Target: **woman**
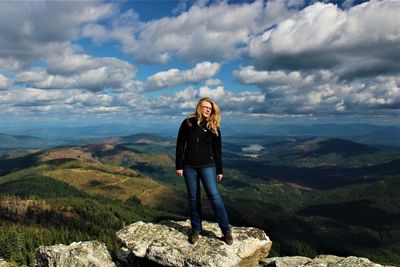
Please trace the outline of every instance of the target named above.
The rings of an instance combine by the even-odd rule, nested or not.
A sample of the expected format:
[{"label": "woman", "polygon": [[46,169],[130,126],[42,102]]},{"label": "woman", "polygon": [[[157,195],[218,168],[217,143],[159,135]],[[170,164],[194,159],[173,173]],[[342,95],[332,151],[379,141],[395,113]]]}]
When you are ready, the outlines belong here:
[{"label": "woman", "polygon": [[209,98],[202,98],[198,102],[194,113],[184,120],[180,127],[177,140],[176,155],[176,173],[180,176],[184,176],[188,194],[190,207],[190,216],[192,229],[189,239],[192,244],[197,242],[202,231],[201,199],[200,198],[200,179],[204,187],[208,197],[212,205],[218,223],[223,235],[223,239],[227,244],[231,245],[233,240],[227,214],[225,209],[224,204],[218,189],[217,181],[220,182],[223,177],[221,153],[221,142],[220,123],[221,117],[220,110],[216,103]]}]

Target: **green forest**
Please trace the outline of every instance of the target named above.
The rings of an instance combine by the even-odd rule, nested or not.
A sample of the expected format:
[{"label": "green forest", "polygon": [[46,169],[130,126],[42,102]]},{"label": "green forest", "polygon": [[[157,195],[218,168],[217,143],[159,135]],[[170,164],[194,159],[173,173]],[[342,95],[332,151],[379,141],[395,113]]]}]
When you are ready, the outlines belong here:
[{"label": "green forest", "polygon": [[[266,149],[249,157],[241,152],[241,148],[256,141],[250,139],[230,140],[231,143],[224,143],[224,179],[220,186],[232,225],[257,227],[264,230],[274,243],[269,256],[305,256],[312,257],[322,254],[366,257],[375,262],[383,264],[400,265],[400,150],[372,147],[338,139],[302,138],[288,141],[275,137],[272,142],[268,137],[258,140]],[[84,144],[80,146],[59,147],[38,152],[0,158],[0,253],[0,257],[18,266],[33,266],[35,249],[42,245],[67,244],[78,241],[97,240],[105,243],[114,260],[120,247],[114,234],[123,227],[136,221],[157,222],[166,219],[187,220],[188,210],[184,181],[175,175],[173,165],[175,152],[173,143],[158,136],[141,136],[118,138],[114,144]],[[215,220],[212,212],[204,210],[204,219]],[[145,137],[153,142],[135,143]]]},{"label": "green forest", "polygon": [[183,218],[167,212],[143,206],[134,198],[124,202],[90,196],[79,191],[65,183],[43,176],[27,176],[22,179],[4,184],[0,188],[0,223],[0,257],[18,265],[34,266],[34,252],[40,245],[67,244],[78,241],[97,240],[105,243],[111,254],[114,257],[119,248],[115,235],[116,232],[126,225],[140,220],[151,222],[167,219],[181,219]]}]

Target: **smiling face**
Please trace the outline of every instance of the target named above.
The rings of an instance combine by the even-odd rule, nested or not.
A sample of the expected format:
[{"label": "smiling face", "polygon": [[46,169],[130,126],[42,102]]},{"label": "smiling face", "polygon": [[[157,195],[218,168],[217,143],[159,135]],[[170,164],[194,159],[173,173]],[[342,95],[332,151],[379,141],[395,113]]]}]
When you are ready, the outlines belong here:
[{"label": "smiling face", "polygon": [[213,110],[212,105],[212,104],[207,101],[202,101],[200,104],[201,113],[204,118],[208,118],[212,113]]}]

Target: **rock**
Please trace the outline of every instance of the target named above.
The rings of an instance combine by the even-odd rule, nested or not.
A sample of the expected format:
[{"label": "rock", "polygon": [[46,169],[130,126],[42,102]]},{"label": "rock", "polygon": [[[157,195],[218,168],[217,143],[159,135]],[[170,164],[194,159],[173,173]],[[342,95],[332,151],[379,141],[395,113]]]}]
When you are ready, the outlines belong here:
[{"label": "rock", "polygon": [[75,242],[70,244],[69,246],[60,244],[52,246],[41,246],[36,251],[36,266],[55,266],[63,266],[86,267],[115,267],[116,265],[112,262],[111,257],[106,248],[105,244],[98,241],[86,241],[84,242]]},{"label": "rock", "polygon": [[270,267],[288,267],[299,266],[303,266],[311,261],[313,261],[309,258],[300,256],[295,256],[291,257],[280,257],[268,258],[264,259],[260,262],[261,266]]},{"label": "rock", "polygon": [[231,266],[253,266],[257,265],[259,260],[267,256],[271,248],[272,243],[264,231],[256,228],[246,227],[232,227],[232,234],[235,242],[230,246],[221,240],[222,234],[217,223],[203,222],[203,233],[196,244],[190,244],[188,241],[188,233],[190,229],[190,221],[163,221],[158,224],[137,222],[126,227],[117,232],[117,238],[126,250],[119,255],[127,255],[127,248],[131,253],[130,257],[135,259],[136,263],[131,260],[125,259],[133,265],[142,262],[142,266],[147,266],[153,264],[165,266],[222,266],[226,267]]},{"label": "rock", "polygon": [[365,258],[351,256],[337,262],[334,266],[335,267],[383,267],[382,265],[371,262],[369,259]]},{"label": "rock", "polygon": [[0,267],[8,267],[9,266],[8,262],[1,258],[0,259]]},{"label": "rock", "polygon": [[261,266],[268,267],[383,267],[382,265],[371,262],[369,259],[365,258],[351,256],[349,257],[341,257],[330,255],[321,255],[313,259],[305,257],[293,256],[295,257],[283,257],[267,258],[260,261]]}]

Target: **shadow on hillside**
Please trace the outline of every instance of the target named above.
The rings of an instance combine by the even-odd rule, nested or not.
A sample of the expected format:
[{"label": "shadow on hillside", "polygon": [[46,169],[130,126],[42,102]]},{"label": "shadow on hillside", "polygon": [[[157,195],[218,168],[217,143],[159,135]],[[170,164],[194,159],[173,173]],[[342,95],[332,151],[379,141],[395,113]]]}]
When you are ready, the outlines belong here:
[{"label": "shadow on hillside", "polygon": [[244,172],[249,175],[254,175],[258,177],[262,177],[265,181],[272,180],[276,180],[286,182],[292,182],[313,188],[320,189],[330,189],[342,186],[377,181],[379,177],[391,175],[398,175],[400,172],[400,160],[394,160],[387,163],[370,166],[349,168],[339,167],[338,166],[332,167],[297,168],[290,166],[286,166],[272,165],[262,161],[242,160],[225,160],[224,164],[226,168],[230,168],[237,169]]},{"label": "shadow on hillside", "polygon": [[298,214],[305,216],[318,216],[335,219],[336,220],[348,224],[362,226],[377,230],[395,224],[400,223],[400,214],[390,213],[384,210],[374,207],[374,202],[367,200],[359,200],[357,201],[353,201],[341,203],[314,205],[301,210]]},{"label": "shadow on hillside", "polygon": [[22,157],[10,159],[0,160],[0,176],[5,175],[9,173],[27,168],[32,167],[37,165],[38,161],[38,157],[41,153],[40,151],[39,153],[35,153],[27,155]]}]

